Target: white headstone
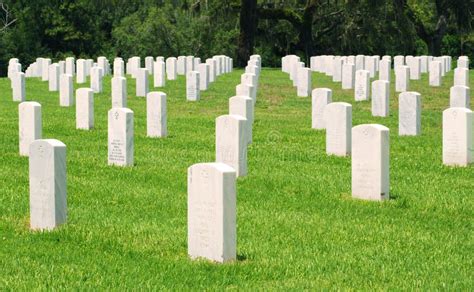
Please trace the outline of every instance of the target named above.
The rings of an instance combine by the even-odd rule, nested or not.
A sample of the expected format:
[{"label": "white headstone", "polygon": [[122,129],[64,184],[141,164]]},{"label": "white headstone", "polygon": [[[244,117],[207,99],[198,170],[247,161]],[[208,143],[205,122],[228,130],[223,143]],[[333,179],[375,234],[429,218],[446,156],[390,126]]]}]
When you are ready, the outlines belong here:
[{"label": "white headstone", "polygon": [[165,63],[163,62],[154,62],[154,68],[153,72],[154,78],[154,87],[165,87],[166,77]]},{"label": "white headstone", "polygon": [[75,64],[75,58],[73,57],[69,57],[65,59],[65,71],[64,73],[69,75],[74,76],[76,71]]},{"label": "white headstone", "polygon": [[175,57],[171,57],[166,59],[166,69],[167,79],[170,80],[176,80],[177,78],[177,60]]},{"label": "white headstone", "polygon": [[205,64],[200,64],[197,66],[199,74],[200,86],[200,90],[202,90],[204,91],[208,89],[209,79],[209,75],[210,68],[208,64],[204,63]]},{"label": "white headstone", "polygon": [[404,92],[399,95],[399,135],[402,136],[404,135],[411,136],[421,135],[421,94],[417,92]]},{"label": "white headstone", "polygon": [[87,67],[86,60],[82,59],[78,59],[77,62],[77,72],[76,81],[78,84],[82,84],[87,82]]},{"label": "white headstone", "polygon": [[236,96],[246,96],[252,98],[254,104],[255,104],[255,100],[252,96],[256,96],[255,89],[255,87],[249,84],[246,84],[242,83],[236,86]]},{"label": "white headstone", "polygon": [[394,57],[394,69],[395,69],[400,66],[405,66],[405,57],[400,55]]},{"label": "white headstone", "polygon": [[428,56],[420,56],[420,72],[423,73],[427,73],[428,71]]},{"label": "white headstone", "polygon": [[180,75],[186,75],[187,70],[186,65],[186,57],[184,56],[179,56],[177,59],[177,74]]},{"label": "white headstone", "polygon": [[311,93],[312,88],[311,69],[307,68],[302,67],[304,68],[299,68],[297,74],[298,74],[297,81],[298,79],[297,90],[297,96],[302,97],[308,97]]},{"label": "white headstone", "polygon": [[94,63],[92,59],[87,59],[85,63],[86,65],[86,76],[90,76],[92,67],[93,67]]},{"label": "white headstone", "polygon": [[441,86],[442,72],[442,66],[441,62],[437,61],[431,61],[429,65],[429,85],[435,87]]},{"label": "white headstone", "polygon": [[189,71],[186,75],[186,97],[188,101],[198,101],[200,98],[200,73],[196,71]]},{"label": "white headstone", "polygon": [[391,80],[391,61],[385,59],[380,62],[379,79],[380,80],[384,80],[390,82]]},{"label": "white headstone", "polygon": [[396,78],[395,91],[398,92],[403,92],[408,91],[409,87],[410,79],[410,71],[408,66],[399,66],[395,67],[395,80]]},{"label": "white headstone", "polygon": [[376,62],[376,58],[373,57],[375,56],[365,56],[365,71],[366,69],[369,73],[370,78],[374,78],[376,73],[376,68],[377,64]]},{"label": "white headstone", "polygon": [[332,90],[327,88],[317,88],[312,91],[312,129],[325,129],[325,123],[324,114],[325,108],[328,104],[332,102]]},{"label": "white headstone", "polygon": [[209,82],[211,83],[215,81],[216,77],[216,73],[215,69],[216,65],[216,60],[212,59],[207,59],[205,63],[209,65]]},{"label": "white headstone", "polygon": [[60,77],[60,106],[65,107],[69,107],[74,105],[73,83],[73,76],[68,74],[62,74]]},{"label": "white headstone", "polygon": [[64,61],[60,61],[58,62],[59,70],[59,75],[66,74],[66,62]]},{"label": "white headstone", "polygon": [[76,129],[89,130],[94,127],[94,93],[91,89],[87,88],[80,88],[76,90]]},{"label": "white headstone", "polygon": [[342,80],[342,70],[343,62],[341,58],[342,57],[335,57],[333,60],[333,68],[332,73],[333,73],[332,77],[333,77],[332,81],[335,82],[341,82]]},{"label": "white headstone", "polygon": [[352,118],[352,107],[350,104],[342,102],[334,102],[328,104],[325,108],[324,113],[324,117],[326,132],[326,153],[330,155],[343,156],[351,155],[351,140]]},{"label": "white headstone", "polygon": [[245,133],[245,129],[247,121],[244,117],[237,115],[224,115],[218,117],[216,120],[216,162],[222,162],[234,168],[238,177],[245,176],[247,173],[247,150],[248,138]]},{"label": "white headstone", "polygon": [[150,75],[154,74],[154,57],[150,56],[146,56],[148,57],[145,57],[145,67]]},{"label": "white headstone", "polygon": [[473,162],[473,154],[474,150],[473,141],[473,114],[471,110],[464,108],[449,108],[443,112],[443,164],[453,166],[466,166]]},{"label": "white headstone", "polygon": [[127,79],[124,77],[113,77],[111,81],[112,85],[112,108],[118,107],[119,108],[126,108],[127,106]]},{"label": "white headstone", "polygon": [[42,118],[41,105],[36,102],[23,102],[19,104],[19,154],[22,156],[28,156],[29,152],[30,144],[34,141],[42,138]]},{"label": "white headstone", "polygon": [[103,72],[102,68],[97,67],[93,67],[91,70],[91,76],[90,80],[91,88],[92,89],[94,93],[101,93],[103,88],[103,84],[102,80],[103,76]]},{"label": "white headstone", "polygon": [[162,92],[150,92],[147,96],[147,137],[167,137],[167,117],[166,94]]},{"label": "white headstone", "polygon": [[362,101],[369,100],[370,94],[370,72],[366,70],[357,70],[355,76],[355,86],[354,90],[355,100],[358,101]]},{"label": "white headstone", "polygon": [[357,55],[355,59],[355,61],[356,71],[360,70],[364,70],[365,66],[365,57],[362,55]]},{"label": "white headstone", "polygon": [[199,71],[198,68],[198,67],[201,63],[201,59],[199,57],[195,57],[197,58],[194,58],[194,70]]},{"label": "white headstone", "polygon": [[355,84],[355,65],[351,63],[346,63],[343,65],[342,74],[342,89],[353,89]]},{"label": "white headstone", "polygon": [[410,61],[410,63],[407,62],[410,68],[410,76],[411,80],[420,80],[421,76],[421,59],[418,57],[413,57]]},{"label": "white headstone", "polygon": [[236,224],[236,171],[231,167],[222,163],[199,163],[188,168],[188,207],[187,211],[188,237],[188,253],[191,258],[203,258],[221,263],[236,260],[237,231]]},{"label": "white headstone", "polygon": [[466,56],[460,56],[458,59],[457,64],[457,68],[462,68],[469,69],[469,58]]},{"label": "white headstone", "polygon": [[455,86],[458,85],[469,87],[469,70],[465,68],[456,68],[454,71],[454,84]]},{"label": "white headstone", "polygon": [[59,89],[59,81],[60,76],[59,65],[56,63],[49,66],[48,80],[49,82],[49,91],[58,91]]},{"label": "white headstone", "polygon": [[248,143],[251,143],[253,134],[252,134],[254,118],[254,110],[253,101],[251,97],[245,96],[234,96],[229,99],[229,115],[238,115],[243,117],[247,120],[246,123],[246,131],[247,139]]},{"label": "white headstone", "polygon": [[51,59],[42,59],[42,64],[41,69],[42,67],[42,73],[41,78],[42,76],[42,81],[48,81],[49,79],[49,67],[51,64]]},{"label": "white headstone", "polygon": [[112,108],[108,113],[108,165],[125,166],[132,166],[134,162],[134,130],[133,111],[127,108]]},{"label": "white headstone", "polygon": [[139,68],[136,72],[136,96],[139,97],[146,97],[149,91],[149,85],[148,74],[149,76],[148,70],[143,68]]},{"label": "white headstone", "polygon": [[188,72],[197,70],[198,69],[194,67],[194,56],[186,56],[186,73],[188,73]]},{"label": "white headstone", "polygon": [[[255,74],[249,73],[245,73],[241,75],[241,84],[247,85],[251,87],[247,87],[251,95],[250,97],[253,99],[253,104],[255,104],[257,99],[257,88],[258,80]],[[244,95],[246,95],[245,88],[244,91]]]},{"label": "white headstone", "polygon": [[51,230],[66,222],[67,216],[66,150],[66,145],[59,140],[51,139],[46,139],[42,140],[37,140],[31,144],[30,148],[29,163],[29,172],[30,214],[30,228],[34,230]]},{"label": "white headstone", "polygon": [[26,100],[25,79],[25,73],[21,72],[15,72],[17,73],[13,73],[12,82],[12,95],[13,101],[17,101],[21,102]]},{"label": "white headstone", "polygon": [[372,115],[374,116],[387,117],[389,114],[389,103],[390,85],[388,81],[382,80],[377,80],[372,83]]},{"label": "white headstone", "polygon": [[469,87],[463,86],[452,86],[450,90],[450,106],[451,108],[456,107],[461,107],[470,109],[470,91]]},{"label": "white headstone", "polygon": [[42,66],[43,68],[44,59],[42,58],[37,58],[35,63],[36,63],[37,67],[36,65],[36,77],[38,77],[42,78],[43,73],[43,69]]},{"label": "white headstone", "polygon": [[114,77],[125,77],[125,65],[124,61],[120,58],[115,58],[113,65],[113,73]]},{"label": "white headstone", "polygon": [[389,198],[389,129],[381,125],[373,124],[356,125],[352,130],[352,197],[367,200],[384,200]]}]

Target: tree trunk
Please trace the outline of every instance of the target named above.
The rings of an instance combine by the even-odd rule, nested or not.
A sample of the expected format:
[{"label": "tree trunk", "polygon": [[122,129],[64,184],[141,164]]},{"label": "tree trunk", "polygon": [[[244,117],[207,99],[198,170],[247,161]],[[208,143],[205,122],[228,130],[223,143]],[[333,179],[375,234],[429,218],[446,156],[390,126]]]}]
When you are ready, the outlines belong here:
[{"label": "tree trunk", "polygon": [[313,53],[313,32],[312,27],[313,19],[316,9],[316,5],[319,0],[308,0],[304,11],[303,16],[302,22],[299,28],[299,45],[305,53],[306,59],[306,64],[309,64],[309,60]]},{"label": "tree trunk", "polygon": [[447,23],[446,19],[444,15],[440,15],[437,25],[432,37],[432,43],[430,53],[433,56],[441,56],[442,52],[441,51],[442,45],[442,41],[446,33],[447,27]]},{"label": "tree trunk", "polygon": [[255,42],[255,36],[257,20],[257,0],[241,0],[240,21],[240,34],[238,42],[237,62],[238,66],[242,67],[246,66],[248,60],[253,53],[254,46]]}]

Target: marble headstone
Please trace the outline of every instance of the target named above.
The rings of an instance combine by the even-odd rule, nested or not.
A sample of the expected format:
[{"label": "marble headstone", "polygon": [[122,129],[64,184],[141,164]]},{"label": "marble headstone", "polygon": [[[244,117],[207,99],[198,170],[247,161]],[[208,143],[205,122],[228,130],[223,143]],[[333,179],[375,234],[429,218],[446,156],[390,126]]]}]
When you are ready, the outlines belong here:
[{"label": "marble headstone", "polygon": [[229,99],[229,115],[238,115],[243,117],[247,120],[246,123],[246,128],[247,142],[250,143],[252,142],[252,136],[253,136],[252,132],[254,117],[254,110],[253,101],[250,97],[246,96],[234,96]]},{"label": "marble headstone", "polygon": [[372,116],[387,117],[389,114],[389,97],[390,89],[389,82],[384,80],[377,80],[372,83]]},{"label": "marble headstone", "polygon": [[121,108],[126,108],[127,106],[127,79],[124,77],[117,76],[119,77],[113,77],[111,81],[112,85],[112,108],[118,107]]},{"label": "marble headstone", "polygon": [[133,111],[127,108],[112,108],[108,113],[108,164],[118,166],[132,166],[134,162],[134,130]]},{"label": "marble headstone", "polygon": [[355,86],[354,90],[355,100],[358,101],[362,101],[369,100],[370,94],[370,72],[366,70],[357,70],[355,76]]},{"label": "marble headstone", "polygon": [[154,78],[154,87],[163,87],[165,86],[166,78],[166,71],[165,64],[164,62],[160,62],[156,61],[158,62],[154,62],[154,68],[153,72]]},{"label": "marble headstone", "polygon": [[73,76],[69,74],[62,74],[60,77],[60,106],[65,107],[69,107],[74,105],[73,82]]},{"label": "marble headstone", "polygon": [[399,95],[399,136],[415,136],[421,134],[421,94],[417,92],[404,92]]},{"label": "marble headstone", "polygon": [[166,94],[162,92],[150,92],[147,96],[147,137],[167,137],[167,111]]},{"label": "marble headstone", "polygon": [[34,102],[23,102],[19,104],[19,154],[22,156],[29,156],[29,149],[32,142],[42,138],[42,113],[41,106],[38,102]]},{"label": "marble headstone", "polygon": [[454,86],[450,88],[450,107],[462,107],[470,109],[470,90],[468,87],[464,86]]},{"label": "marble headstone", "polygon": [[188,101],[198,101],[200,98],[200,73],[197,71],[189,71],[186,75],[186,97]]},{"label": "marble headstone", "polygon": [[234,168],[238,177],[245,176],[247,173],[247,150],[248,138],[245,133],[247,120],[243,117],[239,115],[221,115],[216,120],[216,162],[224,163]]},{"label": "marble headstone", "polygon": [[408,91],[409,87],[410,79],[410,71],[408,66],[397,66],[395,69],[395,80],[396,78],[395,85],[395,91],[398,92],[403,92]]},{"label": "marble headstone", "polygon": [[343,156],[351,155],[351,141],[352,119],[352,107],[350,104],[343,102],[334,102],[329,104],[325,107],[324,116],[326,132],[326,153],[330,155]]},{"label": "marble headstone", "polygon": [[385,200],[389,198],[389,129],[384,126],[376,124],[364,124],[353,127],[352,134],[352,197],[367,200]]},{"label": "marble headstone", "polygon": [[147,69],[142,68],[138,68],[136,72],[136,96],[139,97],[146,97],[149,91],[149,81],[148,76],[149,74]]},{"label": "marble headstone", "polygon": [[332,90],[327,88],[317,88],[312,91],[312,129],[325,129],[325,123],[324,114],[325,108],[328,104],[332,102]]},{"label": "marble headstone", "polygon": [[94,127],[94,93],[92,89],[86,88],[81,88],[76,91],[76,129],[89,130]]},{"label": "marble headstone", "polygon": [[66,169],[66,145],[59,140],[51,139],[35,140],[30,146],[29,165],[29,188],[30,210],[30,228],[34,230],[52,230],[66,222],[67,216],[67,192]]},{"label": "marble headstone", "polygon": [[451,166],[466,166],[473,162],[473,153],[474,149],[473,142],[473,114],[471,110],[466,108],[449,108],[443,112],[443,164]]},{"label": "marble headstone", "polygon": [[188,199],[187,203],[188,247],[188,254],[193,259],[202,258],[221,263],[236,260],[237,231],[236,224],[236,171],[231,167],[222,163],[199,163],[188,168]]}]

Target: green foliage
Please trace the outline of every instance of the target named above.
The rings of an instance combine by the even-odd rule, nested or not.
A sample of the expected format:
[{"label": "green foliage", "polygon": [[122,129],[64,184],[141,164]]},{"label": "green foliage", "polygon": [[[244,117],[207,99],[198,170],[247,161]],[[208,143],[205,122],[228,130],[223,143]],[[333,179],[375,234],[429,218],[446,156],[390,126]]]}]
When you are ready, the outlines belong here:
[{"label": "green foliage", "polygon": [[[51,57],[54,61],[73,55],[77,57],[92,58],[103,55],[111,59],[118,55],[126,58],[133,55],[148,56],[159,56],[197,55],[203,59],[216,54],[226,54],[236,59],[239,32],[239,0],[207,0],[195,1],[173,0],[103,0],[99,1],[83,0],[4,0],[17,22],[0,34],[0,68],[4,69],[10,57],[18,57],[23,65],[27,66],[40,56]],[[347,1],[327,0],[318,2],[313,16],[312,33],[312,50],[314,54],[408,54],[427,53],[427,45],[421,41],[412,23],[397,12],[394,0],[353,0]],[[300,45],[300,29],[284,19],[259,19],[254,51],[262,55],[264,66],[279,66],[282,55],[294,53],[308,60]],[[443,42],[442,52],[455,52],[474,56],[472,36],[472,8],[466,0],[437,0],[445,3],[448,23],[448,34]],[[408,0],[408,4],[429,32],[433,31],[437,22],[436,6],[434,0]],[[280,9],[284,15],[302,19],[303,12],[310,1],[258,1],[259,8]],[[0,74],[5,74],[5,70],[1,70]]]}]

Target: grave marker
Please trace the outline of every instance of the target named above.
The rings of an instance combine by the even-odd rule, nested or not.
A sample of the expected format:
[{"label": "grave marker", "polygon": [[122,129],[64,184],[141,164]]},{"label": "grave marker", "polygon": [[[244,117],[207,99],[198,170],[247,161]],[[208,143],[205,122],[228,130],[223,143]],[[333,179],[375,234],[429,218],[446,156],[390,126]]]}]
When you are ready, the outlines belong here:
[{"label": "grave marker", "polygon": [[76,129],[89,130],[94,127],[94,94],[92,90],[88,88],[81,88],[76,90]]},{"label": "grave marker", "polygon": [[34,230],[51,230],[66,222],[67,216],[67,195],[66,172],[66,145],[59,140],[51,139],[37,140],[31,144],[30,148],[29,163],[29,188],[30,210],[30,228]]},{"label": "grave marker", "polygon": [[325,108],[324,113],[324,117],[326,132],[326,152],[328,155],[345,156],[350,155],[351,151],[351,141],[352,119],[352,107],[350,104],[342,102],[334,102],[328,104]]},{"label": "grave marker", "polygon": [[20,156],[29,156],[30,146],[33,141],[37,140],[42,138],[42,114],[41,105],[36,102],[23,102],[19,104],[19,152]]},{"label": "grave marker", "polygon": [[188,232],[188,253],[191,258],[204,258],[221,263],[236,260],[237,231],[236,224],[236,171],[231,167],[222,163],[199,163],[188,168],[188,212],[187,216]]},{"label": "grave marker", "polygon": [[365,124],[353,127],[352,132],[352,197],[367,200],[385,200],[389,198],[389,129],[381,125],[373,124]]},{"label": "grave marker", "polygon": [[399,95],[399,136],[415,136],[421,134],[421,94],[416,92],[404,92]]},{"label": "grave marker", "polygon": [[237,115],[221,115],[216,120],[216,162],[222,162],[234,168],[238,177],[245,176],[247,173],[247,151],[248,137],[246,136],[245,129],[247,121],[244,117]]},{"label": "grave marker", "polygon": [[167,117],[166,94],[162,92],[150,92],[147,96],[147,137],[167,137]]}]

